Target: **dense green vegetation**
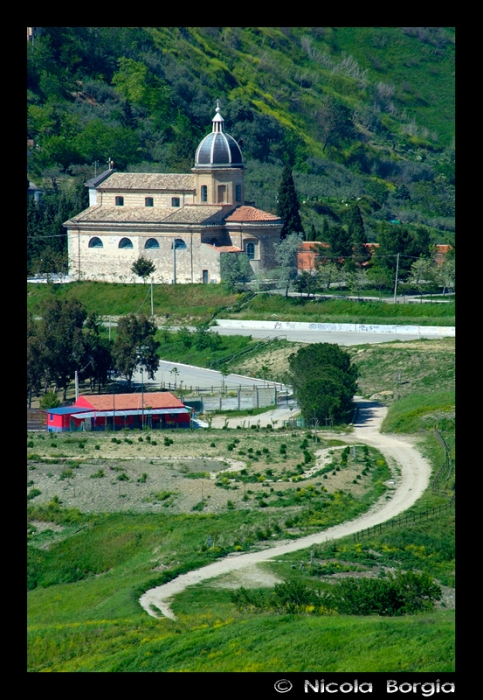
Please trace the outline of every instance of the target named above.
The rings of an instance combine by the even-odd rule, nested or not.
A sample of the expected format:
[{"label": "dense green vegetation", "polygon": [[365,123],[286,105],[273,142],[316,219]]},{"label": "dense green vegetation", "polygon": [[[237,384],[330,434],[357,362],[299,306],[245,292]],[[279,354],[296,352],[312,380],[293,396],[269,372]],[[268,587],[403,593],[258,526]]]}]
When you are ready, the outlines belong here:
[{"label": "dense green vegetation", "polygon": [[357,368],[351,362],[350,355],[335,344],[325,343],[312,343],[300,349],[289,356],[289,381],[305,422],[309,425],[326,424],[329,420],[331,424],[349,423],[348,418],[353,407],[353,398],[357,388]]},{"label": "dense green vegetation", "polygon": [[[215,100],[220,97],[227,130],[241,142],[247,167],[246,198],[273,212],[284,165],[290,164],[301,207],[300,215],[304,231],[318,234],[327,226],[340,225],[347,202],[357,202],[361,209],[366,237],[375,241],[384,221],[392,231],[397,220],[410,227],[425,225],[433,242],[454,242],[454,79],[455,36],[453,28],[395,27],[46,27],[28,46],[28,178],[59,202],[61,194],[69,197],[74,210],[73,190],[82,191],[81,183],[106,168],[110,158],[119,171],[189,172],[197,144],[210,128]],[[34,219],[29,216],[29,272],[62,269],[62,260],[53,261],[54,254],[64,250],[65,235],[58,217],[55,237],[39,241]]]}]

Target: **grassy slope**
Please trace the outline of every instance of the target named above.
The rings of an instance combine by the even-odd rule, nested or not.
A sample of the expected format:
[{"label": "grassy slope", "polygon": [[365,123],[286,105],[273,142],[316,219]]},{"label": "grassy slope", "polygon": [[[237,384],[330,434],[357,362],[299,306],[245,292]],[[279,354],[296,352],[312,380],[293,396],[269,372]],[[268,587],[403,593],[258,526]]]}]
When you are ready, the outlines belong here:
[{"label": "grassy slope", "polygon": [[[207,322],[216,314],[223,318],[231,318],[269,320],[279,319],[289,321],[353,323],[436,325],[455,325],[455,303],[441,304],[389,304],[382,302],[354,302],[342,300],[315,301],[296,298],[285,299],[282,295],[261,294],[244,304],[244,295],[231,293],[222,285],[154,285],[154,311],[159,320],[169,325],[184,323],[194,325]],[[94,311],[103,316],[116,316],[131,313],[151,314],[150,287],[142,285],[114,284],[95,282],[77,282],[65,285],[27,284],[27,307],[35,314],[41,313],[42,304],[50,298],[65,299],[77,298],[85,305],[88,311]],[[239,310],[234,309],[232,305],[240,305]]]},{"label": "grassy slope", "polygon": [[[113,316],[142,313],[151,314],[150,285],[115,284],[96,282],[78,282],[67,285],[27,284],[27,306],[34,314],[39,313],[44,302],[50,298],[65,299],[77,298],[85,305],[88,311],[95,311],[102,316]],[[161,316],[169,323],[190,322],[194,323],[207,322],[216,310],[230,306],[237,301],[238,296],[227,291],[223,285],[154,285],[153,295],[155,314]]]},{"label": "grassy slope", "polygon": [[[94,519],[77,516],[79,532],[68,537],[50,550],[33,550],[34,571],[54,584],[46,588],[39,587],[29,593],[29,670],[63,671],[76,670],[113,671],[265,671],[269,670],[386,671],[448,671],[453,669],[453,612],[443,610],[411,618],[283,617],[238,613],[229,601],[227,592],[204,587],[189,589],[175,600],[178,622],[149,619],[137,604],[137,593],[153,575],[153,550],[171,553],[170,568],[184,561],[188,567],[199,566],[210,554],[198,552],[191,545],[206,538],[206,516],[158,516],[119,514]],[[453,340],[435,341],[419,341],[414,348],[404,343],[350,348],[360,366],[361,381],[367,392],[384,390],[399,367],[402,373],[401,398],[391,404],[385,428],[410,433],[423,429],[421,447],[438,472],[444,460],[444,451],[427,428],[437,425],[454,454]],[[317,557],[368,566],[389,566],[428,571],[445,585],[454,585],[454,515],[372,536],[360,543],[347,540],[317,552]],[[446,502],[451,493],[452,479],[444,485],[443,495],[428,492],[412,509],[417,513]],[[228,512],[216,517],[217,528],[227,534],[240,527],[238,512]],[[288,562],[273,571],[287,579],[295,575]],[[245,518],[256,518],[257,526],[263,527],[268,514],[258,510]],[[306,562],[310,554],[301,551],[290,558]]]}]

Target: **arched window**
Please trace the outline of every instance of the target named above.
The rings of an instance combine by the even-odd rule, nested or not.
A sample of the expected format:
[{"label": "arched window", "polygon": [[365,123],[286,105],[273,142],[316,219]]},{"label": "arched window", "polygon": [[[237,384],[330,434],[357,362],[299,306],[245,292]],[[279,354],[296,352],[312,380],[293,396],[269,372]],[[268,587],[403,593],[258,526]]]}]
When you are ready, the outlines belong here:
[{"label": "arched window", "polygon": [[153,197],[146,197],[145,200],[145,206],[148,207],[153,207],[154,205]]},{"label": "arched window", "polygon": [[100,238],[98,237],[94,237],[89,240],[88,247],[91,248],[102,248],[103,244]]},{"label": "arched window", "polygon": [[247,243],[246,246],[245,250],[247,257],[251,260],[255,259],[255,244],[253,243]]},{"label": "arched window", "polygon": [[182,239],[178,238],[177,237],[171,247],[177,249],[185,249],[187,248],[186,244]]},{"label": "arched window", "polygon": [[133,248],[133,244],[131,240],[127,238],[122,238],[119,243],[119,248]]},{"label": "arched window", "polygon": [[116,196],[115,199],[115,205],[118,206],[123,206],[124,204],[124,197],[122,196]]},{"label": "arched window", "polygon": [[156,239],[152,238],[151,238],[147,240],[144,247],[146,248],[144,249],[151,249],[158,248],[160,247],[159,243]]},{"label": "arched window", "polygon": [[208,198],[208,189],[206,185],[202,185],[201,188],[201,202],[207,202]]}]

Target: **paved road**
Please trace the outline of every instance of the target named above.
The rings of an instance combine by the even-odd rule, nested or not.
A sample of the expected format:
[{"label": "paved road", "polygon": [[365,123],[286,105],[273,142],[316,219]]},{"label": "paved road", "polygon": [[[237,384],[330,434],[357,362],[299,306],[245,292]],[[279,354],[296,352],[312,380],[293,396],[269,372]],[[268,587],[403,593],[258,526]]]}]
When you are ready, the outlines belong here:
[{"label": "paved road", "polygon": [[[267,386],[274,386],[274,382],[268,382],[264,379],[234,374],[229,374],[223,381],[223,377],[219,371],[174,362],[160,361],[160,365],[153,381],[148,381],[145,372],[143,377],[139,371],[133,375],[133,381],[140,384],[143,378],[146,386],[159,386],[163,384],[168,388],[168,382],[173,390],[175,382],[178,389],[187,387],[214,388],[219,390],[223,383],[227,386],[236,389],[241,385],[246,387],[255,385],[260,387]],[[280,383],[275,383],[277,389],[283,391],[286,387]]]},{"label": "paved road", "polygon": [[360,411],[358,421],[354,426],[354,432],[343,437],[348,442],[364,442],[378,449],[391,461],[396,462],[400,470],[396,487],[388,501],[384,497],[365,514],[355,519],[313,535],[306,536],[294,541],[276,543],[268,549],[235,556],[228,556],[205,567],[179,576],[168,583],[145,592],[138,601],[148,614],[154,617],[164,616],[175,619],[170,603],[173,597],[188,587],[230,572],[236,571],[260,562],[331,540],[337,539],[389,520],[409,508],[423,493],[429,484],[430,466],[414,446],[412,439],[408,437],[380,434],[380,426],[388,409],[376,403],[359,400]]},{"label": "paved road", "polygon": [[240,335],[251,336],[254,338],[272,339],[278,337],[294,342],[315,343],[330,343],[344,346],[368,344],[401,341],[417,340],[423,337],[436,337],[434,336],[425,336],[423,331],[419,334],[399,334],[395,333],[341,332],[337,331],[325,332],[295,330],[291,331],[286,329],[281,330],[236,329],[231,329],[216,326],[209,329],[221,335]]}]

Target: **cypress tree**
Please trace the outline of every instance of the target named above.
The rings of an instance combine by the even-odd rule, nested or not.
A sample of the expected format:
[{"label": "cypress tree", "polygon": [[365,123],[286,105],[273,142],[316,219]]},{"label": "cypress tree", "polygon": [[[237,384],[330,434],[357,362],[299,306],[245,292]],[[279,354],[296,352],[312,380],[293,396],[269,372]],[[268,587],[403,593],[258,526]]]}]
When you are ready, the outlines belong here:
[{"label": "cypress tree", "polygon": [[366,261],[370,258],[370,254],[365,246],[367,242],[367,237],[364,228],[363,220],[359,206],[355,204],[348,209],[345,213],[344,220],[347,226],[353,248],[353,258],[356,263],[360,264]]},{"label": "cypress tree", "polygon": [[302,233],[305,238],[305,233],[302,224],[299,213],[300,206],[298,200],[292,174],[292,170],[289,164],[285,164],[284,168],[278,194],[277,210],[276,211],[277,215],[283,219],[283,226],[281,238],[285,238],[292,233]]}]

